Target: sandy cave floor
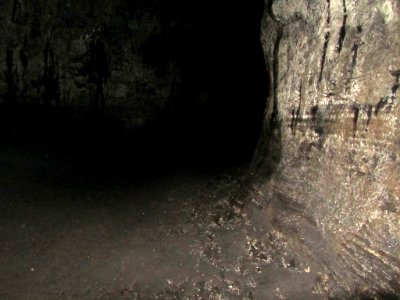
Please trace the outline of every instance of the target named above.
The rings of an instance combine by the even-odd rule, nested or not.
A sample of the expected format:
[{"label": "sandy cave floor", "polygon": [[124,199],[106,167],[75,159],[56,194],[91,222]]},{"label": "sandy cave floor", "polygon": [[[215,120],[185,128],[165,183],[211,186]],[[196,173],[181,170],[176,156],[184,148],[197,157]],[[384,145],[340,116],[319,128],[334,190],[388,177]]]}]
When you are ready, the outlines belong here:
[{"label": "sandy cave floor", "polygon": [[[260,261],[251,256],[249,233],[257,229],[245,218],[224,218],[230,208],[229,200],[242,176],[244,170],[204,170],[196,168],[177,171],[143,180],[115,175],[93,179],[93,175],[72,163],[64,155],[54,155],[54,151],[38,147],[14,146],[1,146],[0,154],[0,299],[295,299],[323,299],[322,295],[312,293],[316,276],[313,272],[298,272]],[[263,212],[255,212],[253,218],[261,218]]]}]

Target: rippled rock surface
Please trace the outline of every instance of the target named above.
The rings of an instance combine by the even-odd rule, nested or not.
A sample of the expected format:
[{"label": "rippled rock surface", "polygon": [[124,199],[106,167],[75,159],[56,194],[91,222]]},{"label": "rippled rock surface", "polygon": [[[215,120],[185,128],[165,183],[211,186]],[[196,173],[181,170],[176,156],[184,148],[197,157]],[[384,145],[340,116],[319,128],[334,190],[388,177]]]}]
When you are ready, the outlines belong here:
[{"label": "rippled rock surface", "polygon": [[262,177],[272,173],[271,180],[260,184],[265,195],[265,213],[275,231],[285,236],[299,260],[311,261],[320,274],[315,287],[315,293],[326,293],[332,296],[359,295],[371,293],[384,294],[399,293],[400,259],[400,216],[399,113],[398,94],[400,70],[400,15],[400,5],[398,1],[335,1],[297,1],[293,2],[276,0],[267,2],[262,27],[262,40],[266,59],[273,82],[264,134],[266,142],[261,142],[258,163]]}]

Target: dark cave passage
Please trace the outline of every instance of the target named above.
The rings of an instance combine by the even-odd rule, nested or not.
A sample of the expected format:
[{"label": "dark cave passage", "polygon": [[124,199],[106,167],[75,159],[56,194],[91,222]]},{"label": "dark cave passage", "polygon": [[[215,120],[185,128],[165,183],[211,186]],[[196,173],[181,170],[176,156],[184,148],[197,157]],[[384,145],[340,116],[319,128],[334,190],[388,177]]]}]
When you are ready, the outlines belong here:
[{"label": "dark cave passage", "polygon": [[[164,1],[152,3],[120,4],[121,19],[129,19],[141,9],[160,16],[161,27],[148,38],[139,48],[140,54],[146,64],[154,71],[162,74],[169,65],[173,64],[171,85],[165,106],[156,110],[154,117],[140,127],[133,129],[127,128],[123,120],[111,111],[110,101],[103,90],[118,59],[108,57],[113,53],[108,50],[118,34],[119,44],[124,45],[123,29],[125,25],[116,20],[100,29],[96,29],[87,42],[88,52],[82,58],[82,65],[77,74],[88,78],[89,107],[64,105],[60,95],[62,88],[56,84],[61,81],[54,47],[46,39],[45,52],[45,69],[43,77],[43,100],[20,100],[16,91],[13,96],[15,105],[2,111],[2,133],[22,143],[26,141],[36,144],[56,144],[60,147],[69,147],[79,161],[105,173],[111,168],[115,171],[124,169],[154,172],[158,169],[204,164],[221,166],[238,165],[251,160],[261,129],[269,85],[260,38],[260,26],[264,2],[260,1],[248,3],[230,3],[226,1],[199,1],[189,4],[181,0]],[[142,102],[141,106],[149,111],[153,104],[144,99],[136,98],[125,100]],[[8,75],[13,80],[15,58],[11,52]],[[138,83],[132,86],[138,92]],[[154,81],[155,89],[160,82]],[[145,97],[137,92],[136,97]],[[100,50],[93,49],[101,44]]]},{"label": "dark cave passage", "polygon": [[[114,17],[102,20],[107,5],[100,0],[82,4],[72,0],[54,17],[53,32],[45,36],[40,15],[42,7],[31,9],[37,15],[22,47],[9,46],[7,53],[7,91],[5,101],[0,101],[0,268],[8,272],[0,272],[0,299],[36,297],[44,299],[61,298],[110,298],[150,299],[170,281],[188,281],[188,293],[198,293],[205,300],[213,296],[203,288],[202,280],[216,276],[214,266],[199,263],[200,256],[211,259],[215,252],[206,237],[210,229],[232,218],[230,199],[246,176],[261,130],[269,85],[260,38],[260,26],[264,1],[236,3],[227,2],[170,0],[152,1],[107,1],[114,4]],[[231,251],[222,258],[228,263],[242,251],[234,242],[245,240],[245,231],[240,229],[220,244]],[[27,17],[23,5],[17,19],[14,11],[12,21],[22,25]],[[143,21],[143,16],[160,20],[159,27],[148,21]],[[37,58],[31,53],[40,48],[41,38],[44,46]],[[34,60],[43,62],[43,69],[32,67]],[[236,277],[233,269],[224,273]],[[24,57],[21,69],[20,52]]]},{"label": "dark cave passage", "polygon": [[251,159],[260,133],[269,85],[260,38],[260,26],[263,8],[263,0],[244,5],[235,3],[206,1],[188,4],[184,1],[174,0],[172,6],[167,0],[161,9],[162,35],[147,48],[146,59],[151,60],[159,55],[159,49],[166,52],[170,59],[176,62],[179,67],[175,79],[171,93],[171,105],[152,125],[152,134],[159,135],[160,147],[167,151],[170,150],[170,155],[199,162],[218,161],[225,163],[242,162]]}]

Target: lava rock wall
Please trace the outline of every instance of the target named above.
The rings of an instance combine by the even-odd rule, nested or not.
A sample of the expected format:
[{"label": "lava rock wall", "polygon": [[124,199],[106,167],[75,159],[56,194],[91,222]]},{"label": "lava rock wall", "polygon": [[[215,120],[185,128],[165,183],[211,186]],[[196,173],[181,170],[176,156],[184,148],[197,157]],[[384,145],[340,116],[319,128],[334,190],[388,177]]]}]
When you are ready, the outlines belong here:
[{"label": "lava rock wall", "polygon": [[[10,107],[19,108],[19,114],[23,111],[28,111],[20,121],[33,122],[35,117],[40,118],[35,109],[46,107],[52,110],[50,114],[55,115],[55,110],[68,111],[72,119],[81,117],[84,112],[101,111],[118,119],[125,127],[136,128],[152,118],[161,109],[165,107],[171,93],[173,64],[170,59],[159,54],[165,49],[152,47],[151,41],[162,32],[158,1],[136,1],[131,3],[126,1],[44,1],[6,0],[1,2],[0,83],[0,103],[3,111],[6,107],[8,116]],[[150,64],[144,52],[159,59],[152,59]]]},{"label": "lava rock wall", "polygon": [[[262,40],[266,62],[272,78],[271,95],[269,99],[263,134],[256,159],[263,198],[267,206],[265,214],[275,231],[284,234],[290,241],[296,254],[321,272],[315,287],[315,293],[327,293],[331,296],[370,293],[400,293],[400,147],[398,94],[400,73],[400,4],[397,0],[374,1],[351,0],[301,1],[270,0],[266,2],[262,30]],[[265,184],[265,176],[271,179]]]}]

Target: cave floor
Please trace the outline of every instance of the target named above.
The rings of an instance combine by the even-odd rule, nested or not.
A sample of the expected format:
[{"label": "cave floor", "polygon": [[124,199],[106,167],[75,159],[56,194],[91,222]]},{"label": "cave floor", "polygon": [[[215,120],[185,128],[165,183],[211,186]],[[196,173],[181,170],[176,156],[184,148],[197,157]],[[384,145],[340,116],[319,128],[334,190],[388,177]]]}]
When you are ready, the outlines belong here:
[{"label": "cave floor", "polygon": [[243,169],[215,171],[195,169],[173,172],[167,175],[141,181],[113,176],[91,180],[87,173],[70,163],[67,158],[56,157],[41,147],[0,146],[0,299],[324,299],[321,295],[311,293],[316,274],[291,272],[273,265],[263,265],[249,258],[248,251],[250,226],[245,219],[225,219],[221,217],[229,210],[229,198],[243,173]]}]

